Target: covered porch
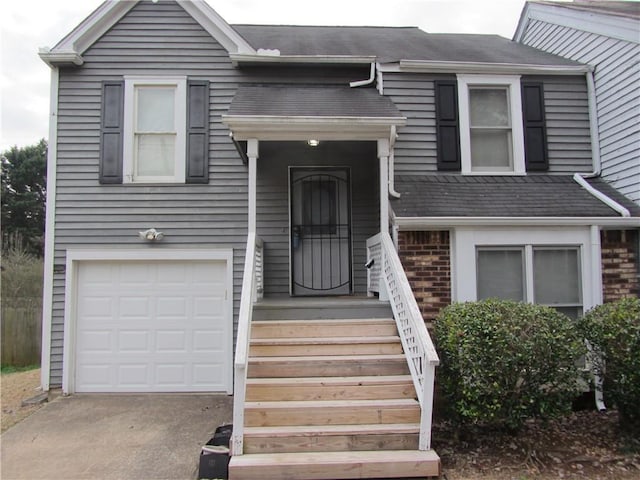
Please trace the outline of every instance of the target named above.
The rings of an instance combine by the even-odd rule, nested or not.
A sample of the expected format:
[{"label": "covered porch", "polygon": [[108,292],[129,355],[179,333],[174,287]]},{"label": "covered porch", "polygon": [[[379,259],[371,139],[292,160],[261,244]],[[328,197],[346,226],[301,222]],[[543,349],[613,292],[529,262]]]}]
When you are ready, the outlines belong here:
[{"label": "covered porch", "polygon": [[231,447],[230,479],[266,477],[310,479],[438,476],[440,459],[430,446],[434,375],[438,359],[389,234],[389,174],[396,128],[406,122],[391,101],[371,88],[289,86],[283,87],[241,87],[223,120],[230,128],[236,146],[248,165],[248,233],[234,368],[234,424]]},{"label": "covered porch", "polygon": [[371,88],[288,86],[246,86],[239,89],[223,121],[229,126],[234,143],[248,165],[248,231],[262,239],[264,248],[264,296],[366,294],[366,239],[381,231],[388,231],[389,219],[388,185],[389,169],[396,129],[407,121],[390,100]]}]

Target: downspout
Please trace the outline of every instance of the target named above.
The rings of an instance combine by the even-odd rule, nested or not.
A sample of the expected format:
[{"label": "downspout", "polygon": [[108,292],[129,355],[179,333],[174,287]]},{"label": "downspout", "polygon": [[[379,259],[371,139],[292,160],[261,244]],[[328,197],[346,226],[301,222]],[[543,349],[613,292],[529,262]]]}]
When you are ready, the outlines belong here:
[{"label": "downspout", "polygon": [[589,66],[589,70],[585,75],[587,84],[588,102],[588,107],[590,126],[590,135],[592,155],[593,172],[589,174],[583,175],[583,178],[591,178],[599,176],[601,172],[601,163],[599,137],[598,113],[597,108],[597,101],[594,77],[594,68]]},{"label": "downspout", "polygon": [[586,174],[575,173],[573,179],[593,196],[617,212],[623,217],[631,217],[629,210],[595,188],[588,183],[586,179],[600,176],[601,170],[601,164],[598,123],[597,116],[597,102],[595,89],[594,74],[593,68],[591,66],[585,75],[587,84],[591,144],[593,168],[593,172]]},{"label": "downspout", "polygon": [[[394,190],[394,156],[393,147],[398,136],[396,131],[396,127],[392,125],[391,129],[389,143],[388,172],[388,191],[389,195],[395,198],[400,198],[400,194]],[[350,87],[354,88],[373,84],[376,80],[376,63],[372,61],[371,65],[369,78],[365,80],[350,82]]]},{"label": "downspout", "polygon": [[395,143],[398,137],[397,132],[396,126],[395,125],[391,127],[389,149],[389,159],[388,166],[389,170],[388,175],[388,187],[389,195],[395,198],[400,198],[401,194],[395,191],[394,180],[394,149]]},{"label": "downspout", "polygon": [[369,85],[373,84],[376,78],[376,63],[372,61],[370,69],[370,75],[368,79],[359,81],[354,81],[349,83],[350,87],[353,88]]}]

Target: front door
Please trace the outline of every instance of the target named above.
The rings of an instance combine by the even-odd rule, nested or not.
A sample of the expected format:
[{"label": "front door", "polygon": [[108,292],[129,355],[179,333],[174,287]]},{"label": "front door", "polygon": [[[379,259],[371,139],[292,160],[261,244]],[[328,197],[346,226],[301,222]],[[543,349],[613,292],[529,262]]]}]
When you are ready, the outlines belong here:
[{"label": "front door", "polygon": [[352,278],[351,267],[350,187],[349,170],[344,168],[292,168],[290,176],[291,230],[292,295],[339,295],[350,294]]}]

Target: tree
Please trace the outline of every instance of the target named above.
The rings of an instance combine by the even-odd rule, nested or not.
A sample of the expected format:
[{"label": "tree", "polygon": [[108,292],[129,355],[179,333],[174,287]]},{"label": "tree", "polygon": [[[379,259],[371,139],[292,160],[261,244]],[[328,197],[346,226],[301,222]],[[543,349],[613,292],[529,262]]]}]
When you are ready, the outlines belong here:
[{"label": "tree", "polygon": [[9,243],[19,242],[28,252],[38,255],[42,255],[45,224],[46,171],[47,143],[43,138],[37,144],[20,148],[16,146],[2,153],[1,188],[2,197],[1,204],[2,239],[3,249]]}]

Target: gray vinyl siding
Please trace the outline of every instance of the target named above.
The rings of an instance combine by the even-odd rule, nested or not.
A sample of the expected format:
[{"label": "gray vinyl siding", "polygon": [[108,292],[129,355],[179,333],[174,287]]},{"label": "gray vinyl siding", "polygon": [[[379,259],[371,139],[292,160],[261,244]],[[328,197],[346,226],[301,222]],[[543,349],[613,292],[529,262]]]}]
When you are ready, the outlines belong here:
[{"label": "gray vinyl siding", "polygon": [[[233,97],[238,75],[230,63],[227,52],[180,7],[172,2],[150,3],[144,2],[139,4],[84,54],[85,63],[81,68],[61,69],[58,116],[56,221],[55,236],[55,264],[51,352],[51,386],[61,384],[64,307],[64,268],[67,249],[86,248],[233,248],[234,254],[234,318],[237,317],[247,229],[247,172],[219,119]],[[98,180],[101,100],[101,82],[106,79],[115,79],[136,74],[188,76],[210,80],[210,185],[99,185]],[[137,232],[153,226],[166,234],[160,245],[145,245],[137,237]]]},{"label": "gray vinyl siding", "polygon": [[[544,93],[549,159],[549,173],[566,175],[578,172],[590,172],[592,168],[587,89],[585,77],[581,76],[526,76],[523,80],[543,81],[544,85]],[[398,73],[384,73],[384,94],[389,96],[407,119],[407,125],[398,129],[399,136],[395,148],[395,174],[400,175],[416,175],[437,172],[435,100],[434,81],[445,77],[426,74]],[[454,75],[445,78],[455,79]]]},{"label": "gray vinyl siding", "polygon": [[[66,250],[80,248],[233,248],[234,339],[236,333],[247,233],[247,170],[229,137],[229,128],[221,123],[221,115],[226,113],[239,83],[260,82],[286,78],[286,82],[346,84],[367,77],[369,67],[346,68],[328,72],[324,69],[277,68],[268,70],[238,69],[232,66],[226,50],[174,2],[140,2],[83,55],[85,62],[82,67],[60,69],[57,156],[54,281],[53,290],[50,385],[61,385],[62,371]],[[98,181],[101,102],[101,81],[120,78],[124,75],[186,76],[210,81],[209,185],[100,185]],[[165,237],[159,245],[143,244],[136,234],[150,226],[165,232]]]},{"label": "gray vinyl siding", "polygon": [[312,166],[350,167],[351,179],[352,268],[354,293],[362,294],[366,293],[366,239],[376,234],[379,230],[378,160],[375,142],[321,142],[320,146],[314,148],[310,147],[304,142],[262,142],[260,149],[260,157],[258,161],[257,190],[257,235],[263,239],[265,252],[265,295],[284,296],[290,293],[289,265],[289,166],[307,167]]},{"label": "gray vinyl siding", "polygon": [[393,73],[385,73],[383,81],[385,95],[391,98],[401,112],[407,119],[407,125],[398,129],[399,136],[396,142],[394,150],[395,166],[395,175],[434,173],[437,169],[435,98],[434,80],[441,77],[425,74]]},{"label": "gray vinyl siding", "polygon": [[[521,42],[539,49],[594,66],[603,177],[621,192],[640,204],[640,111],[640,42],[630,42],[538,20],[530,20]],[[600,22],[598,14],[594,14],[592,22],[596,23]]]}]

